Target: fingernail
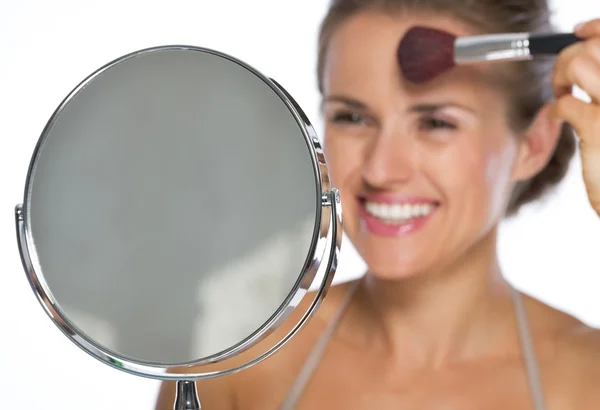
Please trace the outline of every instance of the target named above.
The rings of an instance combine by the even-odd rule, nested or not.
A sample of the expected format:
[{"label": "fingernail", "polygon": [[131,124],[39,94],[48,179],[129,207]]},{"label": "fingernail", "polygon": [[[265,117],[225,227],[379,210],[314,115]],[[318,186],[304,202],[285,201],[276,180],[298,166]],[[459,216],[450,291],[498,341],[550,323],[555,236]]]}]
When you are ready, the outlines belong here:
[{"label": "fingernail", "polygon": [[580,22],[582,23],[577,24],[575,27],[574,31],[576,32],[580,32],[582,30],[586,23],[584,22]]}]

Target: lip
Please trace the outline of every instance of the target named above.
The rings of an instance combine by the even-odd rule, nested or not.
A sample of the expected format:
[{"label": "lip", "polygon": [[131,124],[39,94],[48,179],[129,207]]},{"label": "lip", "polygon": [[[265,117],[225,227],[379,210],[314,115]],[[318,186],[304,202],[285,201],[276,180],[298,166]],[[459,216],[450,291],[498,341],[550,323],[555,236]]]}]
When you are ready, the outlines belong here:
[{"label": "lip", "polygon": [[423,204],[439,205],[439,202],[430,198],[425,197],[401,195],[380,192],[382,193],[370,193],[361,195],[358,197],[363,206],[365,201],[369,201],[388,204],[414,204],[416,203]]},{"label": "lip", "polygon": [[[439,202],[430,198],[411,196],[402,196],[385,193],[375,193],[364,195],[359,197],[359,207],[362,224],[367,231],[378,236],[389,237],[400,237],[407,236],[416,232],[422,228],[438,210]],[[384,222],[367,212],[365,206],[367,201],[389,204],[413,204],[417,203],[422,204],[424,203],[434,205],[435,209],[428,215],[414,219],[408,222],[400,224],[390,224]]]}]

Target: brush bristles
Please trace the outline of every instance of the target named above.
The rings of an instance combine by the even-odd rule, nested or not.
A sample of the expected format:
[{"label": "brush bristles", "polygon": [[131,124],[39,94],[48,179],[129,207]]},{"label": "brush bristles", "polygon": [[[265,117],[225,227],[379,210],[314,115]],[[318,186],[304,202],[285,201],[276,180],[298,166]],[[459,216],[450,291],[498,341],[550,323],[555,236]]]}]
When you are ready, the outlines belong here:
[{"label": "brush bristles", "polygon": [[398,61],[402,72],[405,78],[410,81],[416,83],[422,83],[431,80],[454,66],[454,44],[457,37],[444,31],[423,27],[413,27],[407,32],[400,42],[397,53]]}]

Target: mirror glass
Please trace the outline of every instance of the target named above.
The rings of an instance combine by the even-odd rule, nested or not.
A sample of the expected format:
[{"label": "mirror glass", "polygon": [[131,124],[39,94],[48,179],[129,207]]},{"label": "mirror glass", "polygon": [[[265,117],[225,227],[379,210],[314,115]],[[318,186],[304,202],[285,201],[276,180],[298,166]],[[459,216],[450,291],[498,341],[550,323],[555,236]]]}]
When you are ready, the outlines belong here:
[{"label": "mirror glass", "polygon": [[247,339],[272,317],[299,281],[300,274],[311,262],[309,251],[319,230],[317,213],[321,203],[313,155],[300,122],[264,78],[239,63],[217,53],[179,48],[168,48],[137,53],[97,73],[66,99],[46,128],[38,146],[28,178],[25,211],[31,253],[53,299],[67,321],[89,339],[122,356],[146,363],[186,363],[217,354]]}]

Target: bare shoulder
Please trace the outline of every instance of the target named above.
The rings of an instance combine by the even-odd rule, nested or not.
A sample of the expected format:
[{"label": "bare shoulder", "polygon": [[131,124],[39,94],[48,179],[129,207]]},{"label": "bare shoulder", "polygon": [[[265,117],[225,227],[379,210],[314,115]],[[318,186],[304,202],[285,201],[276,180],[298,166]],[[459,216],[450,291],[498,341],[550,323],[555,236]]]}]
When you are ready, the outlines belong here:
[{"label": "bare shoulder", "polygon": [[563,378],[571,380],[572,391],[577,398],[578,405],[578,409],[586,410],[599,408],[600,398],[600,330],[592,328],[581,323],[578,323],[557,338],[557,347],[564,352],[557,355],[559,364]]},{"label": "bare shoulder", "polygon": [[[305,361],[315,344],[343,301],[351,282],[330,287],[324,300],[308,322],[288,342],[269,358],[250,368],[231,376],[236,405],[235,410],[278,408],[284,399],[301,370]],[[313,299],[314,293],[310,293],[304,298],[299,307],[292,315],[291,323],[300,318],[308,304]],[[285,336],[290,329],[284,327],[275,331],[272,337],[278,340]]]},{"label": "bare shoulder", "polygon": [[[236,410],[277,408],[289,390],[310,351],[342,301],[350,283],[344,283],[330,288],[322,304],[312,317],[293,338],[270,357],[251,367],[231,375],[198,381],[197,386],[204,410]],[[174,382],[164,382],[161,386],[155,410],[163,410],[172,409],[176,386]],[[315,293],[309,293],[291,315],[290,323],[297,321],[314,298]],[[285,325],[271,334],[264,342],[268,345],[283,338],[292,329]],[[257,356],[259,350],[251,349],[236,359],[241,364]]]},{"label": "bare shoulder", "polygon": [[576,402],[578,410],[599,409],[600,397],[600,330],[589,326],[572,316],[532,299],[530,301],[531,311],[547,330],[538,341],[540,349],[540,365],[544,378],[545,390],[563,392],[565,399],[572,408],[572,404]]}]

